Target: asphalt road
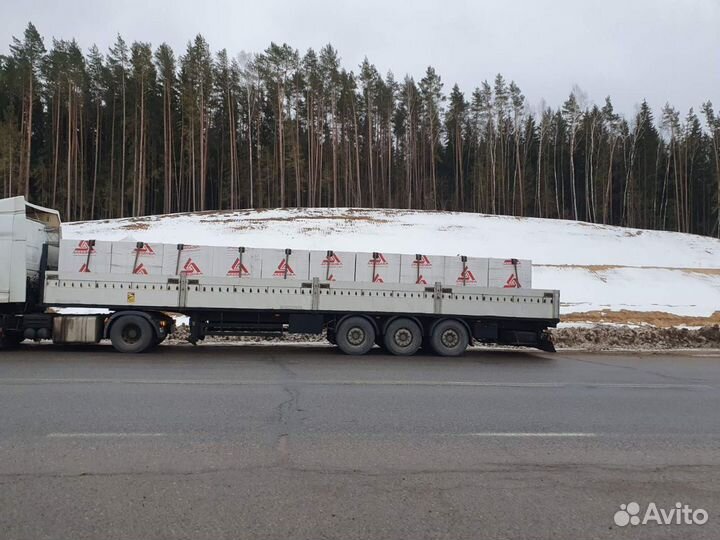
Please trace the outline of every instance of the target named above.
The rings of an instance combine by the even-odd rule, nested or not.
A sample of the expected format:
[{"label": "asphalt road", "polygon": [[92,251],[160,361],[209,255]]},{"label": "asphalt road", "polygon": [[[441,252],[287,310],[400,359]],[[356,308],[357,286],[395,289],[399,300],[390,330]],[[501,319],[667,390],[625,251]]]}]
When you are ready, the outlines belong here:
[{"label": "asphalt road", "polygon": [[[0,539],[292,538],[473,539],[496,538],[720,538],[720,353],[689,353],[681,355],[546,353],[476,350],[457,360],[423,356],[401,359],[375,352],[363,358],[346,357],[325,346],[164,346],[152,354],[125,356],[101,346],[87,349],[32,346],[0,354]],[[678,502],[709,513],[706,525],[615,525],[613,515],[630,501],[641,505],[640,518],[651,502],[668,511]]]}]

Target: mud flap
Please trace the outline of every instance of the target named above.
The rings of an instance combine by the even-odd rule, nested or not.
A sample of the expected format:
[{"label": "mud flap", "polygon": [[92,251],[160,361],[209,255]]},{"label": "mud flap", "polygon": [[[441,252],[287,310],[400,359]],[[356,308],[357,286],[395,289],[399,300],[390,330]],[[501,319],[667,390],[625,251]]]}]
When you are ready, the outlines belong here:
[{"label": "mud flap", "polygon": [[552,341],[552,338],[549,332],[545,331],[540,333],[538,345],[537,348],[543,351],[548,352],[555,353],[556,350]]}]

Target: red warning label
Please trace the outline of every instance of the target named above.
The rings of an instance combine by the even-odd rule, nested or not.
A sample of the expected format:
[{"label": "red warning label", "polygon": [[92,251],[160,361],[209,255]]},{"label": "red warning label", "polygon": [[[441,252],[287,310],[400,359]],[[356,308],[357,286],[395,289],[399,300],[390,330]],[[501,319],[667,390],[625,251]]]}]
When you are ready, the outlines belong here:
[{"label": "red warning label", "polygon": [[417,284],[423,284],[427,285],[428,283],[426,279],[421,275],[417,278],[416,283]]},{"label": "red warning label", "polygon": [[202,275],[203,273],[197,264],[190,257],[183,267],[183,273],[186,275]]},{"label": "red warning label", "polygon": [[521,288],[521,287],[516,275],[514,273],[512,274],[511,274],[504,286],[504,288]]},{"label": "red warning label", "polygon": [[380,274],[376,273],[373,278],[372,282],[375,283],[384,283],[384,281]]},{"label": "red warning label", "polygon": [[90,270],[87,264],[85,262],[80,268],[78,272],[83,273],[90,273]]},{"label": "red warning label", "polygon": [[389,264],[387,260],[383,254],[378,252],[377,257],[375,257],[371,258],[368,262],[368,266],[386,266]]},{"label": "red warning label", "polygon": [[323,260],[321,264],[322,266],[337,267],[342,267],[343,263],[337,254],[333,253],[332,255],[327,257]]},{"label": "red warning label", "polygon": [[427,268],[431,268],[432,264],[428,257],[426,255],[422,255],[421,259],[415,259],[412,263],[413,266]]},{"label": "red warning label", "polygon": [[474,275],[470,269],[468,267],[462,271],[460,275],[456,281],[459,284],[473,284],[478,283]]},{"label": "red warning label", "polygon": [[133,270],[133,274],[135,274],[148,275],[149,273],[147,269],[142,262]]},{"label": "red warning label", "polygon": [[286,259],[282,259],[277,269],[273,272],[273,276],[280,277],[290,276],[294,277],[295,273],[290,265],[286,261]]},{"label": "red warning label", "polygon": [[74,254],[82,254],[95,253],[94,247],[90,245],[88,241],[83,240],[79,242],[77,247],[73,251]]},{"label": "red warning label", "polygon": [[155,252],[149,244],[144,244],[142,248],[135,248],[135,252],[141,255],[153,256],[156,254]]},{"label": "red warning label", "polygon": [[240,258],[237,258],[226,275],[234,277],[241,277],[245,275],[249,275],[250,274],[246,266],[240,262]]}]

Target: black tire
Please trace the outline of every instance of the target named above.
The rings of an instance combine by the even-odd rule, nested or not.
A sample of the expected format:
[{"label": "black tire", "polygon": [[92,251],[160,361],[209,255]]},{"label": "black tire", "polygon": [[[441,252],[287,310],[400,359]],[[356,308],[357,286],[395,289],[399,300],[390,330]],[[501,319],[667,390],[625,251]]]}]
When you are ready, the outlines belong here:
[{"label": "black tire", "polygon": [[110,339],[113,346],[117,351],[125,353],[139,353],[144,351],[151,347],[157,340],[154,330],[149,322],[145,318],[135,315],[127,315],[119,318],[113,322],[110,331]]},{"label": "black tire", "polygon": [[345,318],[337,328],[336,337],[337,345],[345,354],[352,355],[362,355],[366,353],[373,347],[375,340],[375,330],[371,322],[363,317],[355,316]]},{"label": "black tire", "polygon": [[469,339],[468,332],[465,326],[459,321],[451,319],[443,319],[434,326],[430,339],[430,343],[432,348],[435,353],[441,356],[459,356],[464,353],[469,343]]},{"label": "black tire", "polygon": [[386,350],[394,355],[403,356],[409,356],[415,354],[422,344],[423,335],[420,327],[414,320],[407,318],[399,318],[392,321],[385,330],[384,343]]}]

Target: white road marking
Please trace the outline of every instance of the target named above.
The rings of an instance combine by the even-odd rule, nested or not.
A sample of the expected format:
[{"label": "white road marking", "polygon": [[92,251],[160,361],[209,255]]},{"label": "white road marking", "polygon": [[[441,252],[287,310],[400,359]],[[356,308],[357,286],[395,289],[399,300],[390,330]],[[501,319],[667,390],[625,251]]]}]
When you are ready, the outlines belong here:
[{"label": "white road marking", "polygon": [[149,433],[118,432],[114,433],[53,433],[47,434],[47,438],[113,438],[136,437],[164,437],[168,435],[165,433]]},{"label": "white road marking", "polygon": [[231,386],[256,385],[260,386],[297,384],[298,385],[348,385],[363,386],[367,385],[388,386],[435,386],[519,388],[560,388],[583,387],[635,389],[714,389],[712,385],[702,384],[645,383],[604,383],[588,381],[568,382],[549,382],[545,383],[521,382],[454,381],[420,380],[304,380],[300,379],[284,380],[230,380],[160,379],[156,380],[148,379],[114,379],[26,378],[5,378],[0,381],[0,385],[45,384],[120,384],[165,385],[216,385]]},{"label": "white road marking", "polygon": [[574,432],[481,432],[477,433],[472,433],[466,434],[466,436],[479,437],[488,437],[492,438],[499,437],[565,437],[569,438],[576,437],[597,437],[598,433]]}]

